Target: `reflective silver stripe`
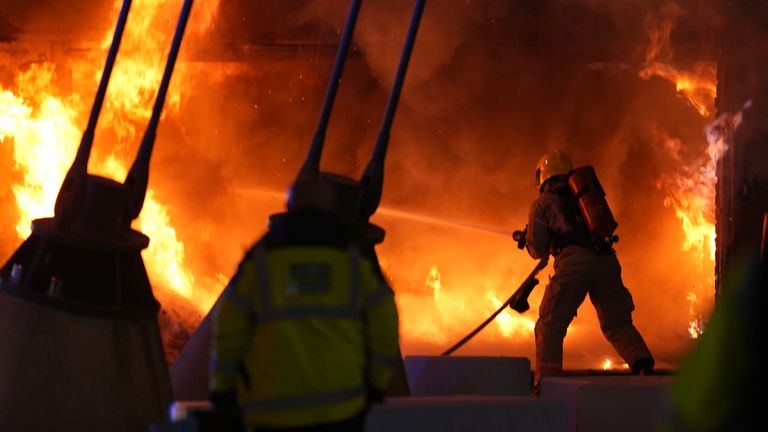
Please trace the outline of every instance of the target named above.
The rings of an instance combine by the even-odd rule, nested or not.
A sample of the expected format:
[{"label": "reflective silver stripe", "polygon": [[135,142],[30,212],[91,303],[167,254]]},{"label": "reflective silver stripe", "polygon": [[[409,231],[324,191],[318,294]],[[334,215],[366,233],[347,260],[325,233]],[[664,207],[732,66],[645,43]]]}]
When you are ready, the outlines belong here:
[{"label": "reflective silver stripe", "polygon": [[369,359],[372,363],[383,366],[390,366],[394,364],[399,358],[397,355],[389,356],[384,355],[370,351],[369,354]]},{"label": "reflective silver stripe", "polygon": [[297,409],[346,401],[353,398],[364,396],[366,392],[364,387],[355,387],[355,388],[310,395],[261,401],[256,401],[245,403],[241,407],[243,411],[251,413]]},{"label": "reflective silver stripe", "polygon": [[217,358],[213,358],[211,361],[211,369],[215,372],[224,372],[237,373],[240,365],[240,361],[228,361],[220,360]]},{"label": "reflective silver stripe", "polygon": [[322,318],[360,319],[361,315],[357,310],[346,307],[328,307],[313,306],[309,307],[298,307],[275,310],[270,314],[271,319],[299,319]]},{"label": "reflective silver stripe", "polygon": [[264,320],[269,320],[273,319],[273,314],[274,310],[270,301],[269,290],[269,282],[266,252],[263,247],[259,247],[255,252],[253,259],[256,267],[258,288],[257,288],[261,305],[261,318]]},{"label": "reflective silver stripe", "polygon": [[348,248],[349,265],[350,275],[349,273],[350,283],[350,300],[349,307],[353,310],[358,309],[359,299],[361,286],[360,263],[360,252],[355,246],[351,245]]},{"label": "reflective silver stripe", "polygon": [[234,304],[240,308],[244,312],[250,315],[255,315],[251,301],[247,296],[241,293],[237,290],[235,286],[229,286],[225,291],[224,295],[224,299]]},{"label": "reflective silver stripe", "polygon": [[384,283],[380,283],[376,291],[366,297],[364,301],[364,307],[368,308],[378,303],[388,297],[394,294],[390,288]]}]

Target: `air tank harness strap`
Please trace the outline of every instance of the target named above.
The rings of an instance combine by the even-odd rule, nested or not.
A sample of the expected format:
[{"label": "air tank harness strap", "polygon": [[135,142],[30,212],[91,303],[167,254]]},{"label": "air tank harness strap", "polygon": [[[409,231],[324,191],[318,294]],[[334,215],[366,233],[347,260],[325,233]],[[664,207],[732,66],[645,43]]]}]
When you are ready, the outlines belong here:
[{"label": "air tank harness strap", "polygon": [[593,242],[584,236],[574,231],[569,231],[569,232],[553,235],[551,243],[551,248],[550,252],[552,256],[558,256],[566,247],[575,245],[590,248],[594,246]]}]

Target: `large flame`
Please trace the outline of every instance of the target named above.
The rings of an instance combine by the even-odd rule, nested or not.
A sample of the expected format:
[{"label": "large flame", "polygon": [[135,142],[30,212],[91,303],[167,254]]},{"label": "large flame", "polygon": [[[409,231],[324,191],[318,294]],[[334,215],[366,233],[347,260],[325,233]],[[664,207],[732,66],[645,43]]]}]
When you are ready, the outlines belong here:
[{"label": "large flame", "polygon": [[[661,131],[660,141],[665,145],[667,153],[673,160],[678,170],[665,178],[663,182],[668,195],[665,201],[665,206],[674,208],[676,215],[680,219],[685,236],[683,246],[684,250],[694,250],[695,254],[703,259],[707,257],[713,262],[715,257],[715,210],[716,162],[723,153],[722,142],[710,143],[706,154],[695,159],[693,163],[684,163],[683,146],[679,139],[670,137]],[[646,24],[650,41],[646,56],[647,65],[639,72],[640,78],[647,79],[657,76],[674,83],[676,91],[688,101],[703,118],[709,119],[715,110],[716,85],[717,73],[715,64],[711,62],[697,62],[690,69],[684,70],[667,63],[656,61],[665,52],[671,59],[670,36],[678,16],[683,12],[672,3],[666,5],[661,12],[661,17],[655,19],[653,14],[647,15]]]},{"label": "large flame", "polygon": [[[104,57],[112,38],[111,28],[104,36],[102,50],[76,66],[87,79],[70,94],[64,94],[57,85],[56,66],[50,63],[37,64],[21,72],[15,80],[15,88],[0,88],[0,140],[12,140],[16,165],[24,179],[13,187],[18,211],[17,233],[22,240],[30,234],[30,224],[33,219],[52,216],[54,203],[63,178],[72,162],[82,134],[83,120],[90,109],[91,96],[101,76]],[[148,120],[162,73],[181,2],[177,0],[136,0],[132,7],[100,121],[89,172],[122,181],[134,156],[124,151],[135,142],[137,128],[142,130]],[[136,226],[153,240],[143,253],[150,277],[156,285],[172,289],[192,301],[202,311],[207,311],[215,299],[215,290],[193,290],[195,277],[185,263],[184,246],[173,227],[168,207],[159,201],[157,191],[149,188],[142,213]],[[190,23],[190,33],[205,29],[210,23],[218,7],[218,0],[199,3]],[[169,92],[167,110],[177,110],[181,96],[179,87],[172,85]],[[110,133],[117,137],[116,142],[106,143],[99,138]],[[184,75],[185,64],[180,60],[175,75]],[[206,280],[220,286],[221,279],[214,276]],[[122,2],[118,0],[114,4],[116,17]]]},{"label": "large flame", "polygon": [[647,79],[656,76],[663,78],[674,83],[676,91],[688,100],[701,116],[708,118],[713,114],[716,91],[716,65],[712,62],[697,62],[688,70],[681,70],[669,64],[654,62],[650,62],[639,73],[640,77]]},{"label": "large flame", "polygon": [[[714,265],[716,253],[715,196],[717,181],[717,162],[726,150],[723,138],[707,133],[707,144],[705,153],[692,158],[684,153],[687,147],[679,138],[669,136],[666,132],[657,130],[657,141],[662,144],[671,161],[670,166],[675,168],[658,180],[657,186],[666,192],[665,207],[672,208],[680,221],[684,236],[682,248],[692,253],[699,262],[698,268],[699,280],[693,281],[694,289],[687,294],[690,316],[688,332],[692,339],[698,338],[704,327],[704,316],[714,296]],[[667,62],[658,61],[661,56],[671,61],[673,55],[670,43],[670,35],[678,17],[684,11],[670,3],[658,15],[648,14],[646,24],[650,41],[646,56],[646,65],[639,73],[640,78],[647,79],[656,76],[674,83],[676,91],[705,119],[711,122],[715,107],[717,73],[716,64],[712,62],[697,62],[686,68],[677,67]]]},{"label": "large flame", "polygon": [[688,101],[703,117],[710,117],[714,111],[714,104],[716,93],[716,64],[712,62],[697,62],[687,69],[677,68],[665,60],[671,60],[674,54],[670,42],[671,34],[678,18],[683,12],[675,3],[666,3],[657,14],[648,14],[645,21],[649,42],[645,57],[646,65],[639,73],[640,78],[647,79],[657,76],[674,83],[676,91]]},{"label": "large flame", "polygon": [[31,221],[39,217],[52,215],[52,210],[62,179],[75,152],[81,136],[81,130],[74,124],[79,110],[75,107],[81,102],[75,95],[64,99],[54,94],[53,85],[54,67],[47,64],[33,66],[16,78],[17,92],[0,88],[0,140],[12,139],[14,143],[14,156],[16,164],[24,173],[22,182],[13,186],[13,190],[19,210],[19,218],[16,224],[16,230],[20,238],[26,238],[31,232]]}]

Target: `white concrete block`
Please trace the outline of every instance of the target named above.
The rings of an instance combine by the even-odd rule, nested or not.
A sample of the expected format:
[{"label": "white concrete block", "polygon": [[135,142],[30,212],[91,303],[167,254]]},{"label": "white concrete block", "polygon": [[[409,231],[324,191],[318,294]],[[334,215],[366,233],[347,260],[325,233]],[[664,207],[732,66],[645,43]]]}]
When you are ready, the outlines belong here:
[{"label": "white concrete block", "polygon": [[407,378],[410,391],[412,396],[475,395],[490,395],[525,396],[529,395],[531,383],[531,367],[530,362],[527,358],[519,357],[483,357],[441,356],[409,356],[404,359]]},{"label": "white concrete block", "polygon": [[526,432],[554,432],[567,431],[567,416],[565,404],[561,401],[553,399],[515,396],[434,396],[422,397],[387,398],[385,404],[374,406],[368,416],[365,432],[503,432],[513,431]]},{"label": "white concrete block", "polygon": [[673,377],[669,376],[627,376],[558,377],[545,377],[541,384],[541,397],[558,399],[567,403],[570,431],[588,431],[592,432],[609,431],[637,432],[658,430],[664,418],[665,398]]}]

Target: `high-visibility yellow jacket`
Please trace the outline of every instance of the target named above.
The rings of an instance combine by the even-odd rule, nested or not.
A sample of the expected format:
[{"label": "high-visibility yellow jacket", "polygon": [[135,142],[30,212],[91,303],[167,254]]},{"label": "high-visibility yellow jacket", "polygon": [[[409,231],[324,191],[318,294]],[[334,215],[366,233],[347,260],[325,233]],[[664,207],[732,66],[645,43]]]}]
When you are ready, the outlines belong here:
[{"label": "high-visibility yellow jacket", "polygon": [[356,246],[320,241],[303,244],[262,241],[248,252],[219,300],[214,313],[210,384],[211,392],[236,390],[246,426],[295,427],[341,421],[361,413],[365,409],[367,389],[386,390],[399,354],[398,341],[398,317],[392,291],[372,261],[362,256]]},{"label": "high-visibility yellow jacket", "polygon": [[735,265],[725,279],[722,293],[701,338],[684,361],[671,387],[669,420],[665,431],[703,432],[760,430],[759,424],[764,423],[765,409],[760,396],[764,392],[765,356],[768,334],[763,316],[766,299],[765,291],[768,286],[768,260],[748,261]]}]

